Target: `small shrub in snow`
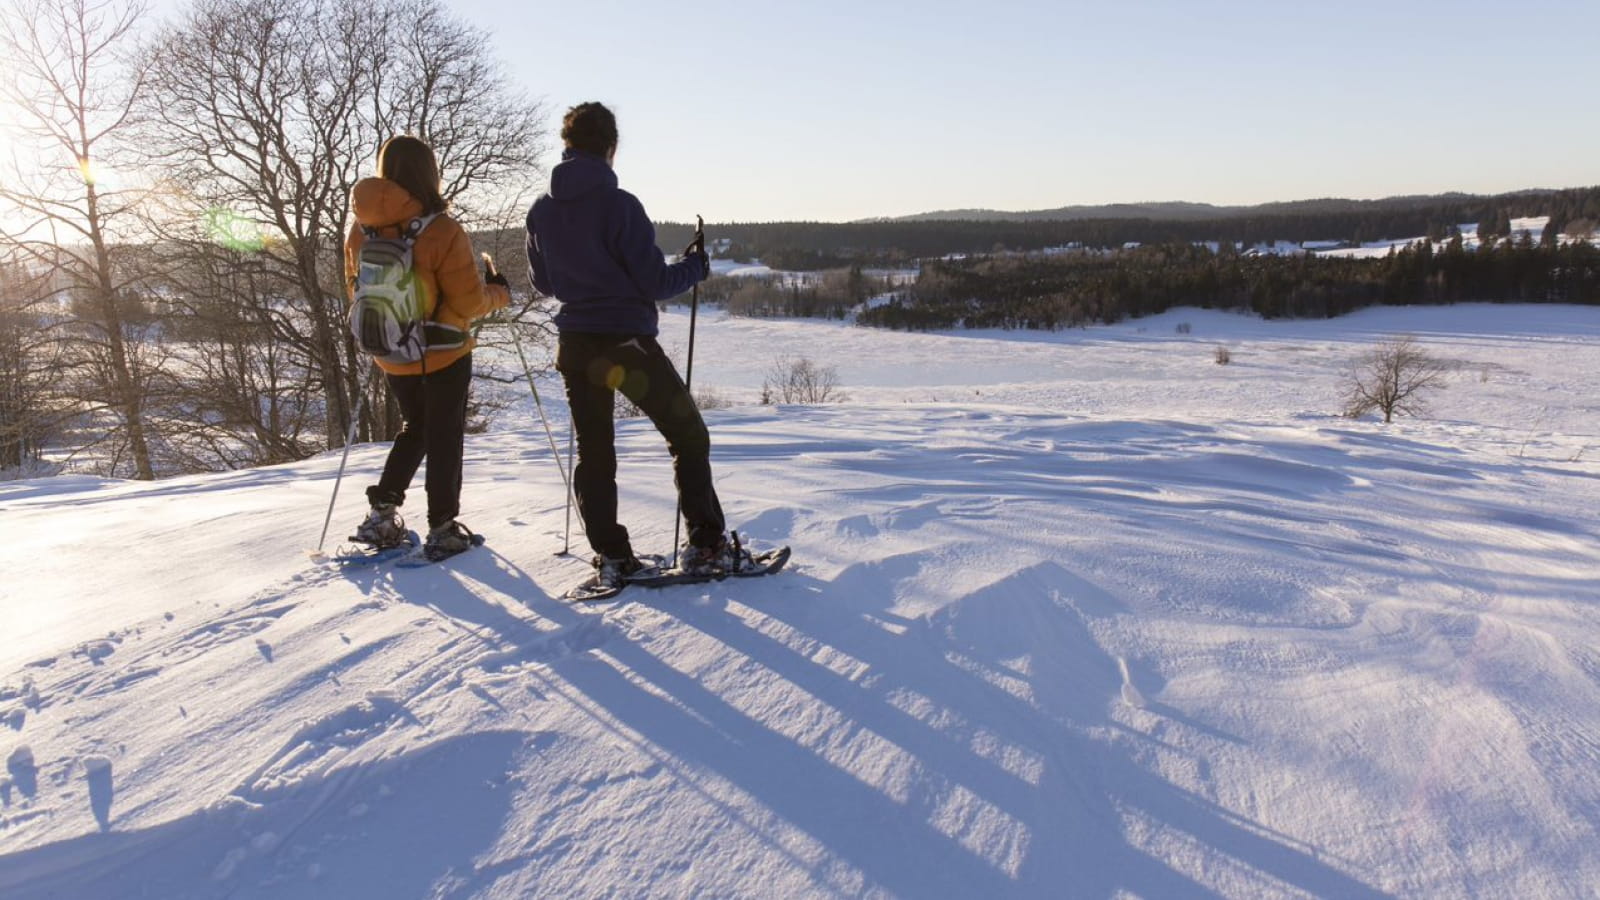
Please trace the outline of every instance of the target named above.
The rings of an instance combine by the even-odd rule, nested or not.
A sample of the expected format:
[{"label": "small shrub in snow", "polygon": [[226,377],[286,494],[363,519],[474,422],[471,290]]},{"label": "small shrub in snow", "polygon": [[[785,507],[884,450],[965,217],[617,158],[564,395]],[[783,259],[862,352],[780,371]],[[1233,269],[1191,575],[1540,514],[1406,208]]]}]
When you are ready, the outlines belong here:
[{"label": "small shrub in snow", "polygon": [[1345,415],[1353,419],[1373,411],[1382,411],[1386,425],[1396,412],[1417,415],[1425,411],[1422,393],[1443,385],[1447,369],[1444,363],[1431,357],[1409,336],[1386,340],[1363,356],[1347,377]]},{"label": "small shrub in snow", "polygon": [[1219,365],[1228,365],[1231,361],[1231,353],[1227,347],[1218,345],[1215,349],[1214,356],[1215,363]]},{"label": "small shrub in snow", "polygon": [[779,357],[773,364],[764,380],[761,395],[763,404],[782,403],[816,404],[842,402],[846,397],[839,387],[836,367],[818,365],[804,355]]},{"label": "small shrub in snow", "polygon": [[730,408],[734,405],[732,400],[715,389],[709,387],[702,390],[693,392],[693,399],[697,410],[706,411]]},{"label": "small shrub in snow", "polygon": [[1178,323],[1175,330],[1177,334],[1184,335],[1189,335],[1192,331],[1192,324],[1188,322]]}]

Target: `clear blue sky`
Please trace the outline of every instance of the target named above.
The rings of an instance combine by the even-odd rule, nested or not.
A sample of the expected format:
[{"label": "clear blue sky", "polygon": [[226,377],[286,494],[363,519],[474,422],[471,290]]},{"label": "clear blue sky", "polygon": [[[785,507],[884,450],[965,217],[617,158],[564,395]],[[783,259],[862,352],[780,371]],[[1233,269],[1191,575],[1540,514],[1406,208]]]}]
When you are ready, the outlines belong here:
[{"label": "clear blue sky", "polygon": [[1334,196],[1363,198],[1454,190],[1478,192],[1600,184],[1600,0],[1369,0],[1246,2],[945,0],[812,0],[802,3],[633,0],[444,0],[460,16],[493,30],[495,48],[516,78],[558,114],[577,101],[601,99],[618,113],[622,136],[618,174],[658,220],[848,219],[964,207],[1023,209],[1141,200],[1186,200],[1228,204]]}]

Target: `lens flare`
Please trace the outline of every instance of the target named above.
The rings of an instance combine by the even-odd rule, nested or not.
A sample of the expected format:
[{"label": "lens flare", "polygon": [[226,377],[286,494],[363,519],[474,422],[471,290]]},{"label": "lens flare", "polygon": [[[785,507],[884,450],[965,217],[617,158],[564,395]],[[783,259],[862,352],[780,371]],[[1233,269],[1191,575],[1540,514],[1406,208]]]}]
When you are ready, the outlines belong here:
[{"label": "lens flare", "polygon": [[230,250],[241,252],[258,252],[264,247],[260,229],[255,223],[225,207],[214,207],[206,210],[204,222],[206,234],[210,240]]}]

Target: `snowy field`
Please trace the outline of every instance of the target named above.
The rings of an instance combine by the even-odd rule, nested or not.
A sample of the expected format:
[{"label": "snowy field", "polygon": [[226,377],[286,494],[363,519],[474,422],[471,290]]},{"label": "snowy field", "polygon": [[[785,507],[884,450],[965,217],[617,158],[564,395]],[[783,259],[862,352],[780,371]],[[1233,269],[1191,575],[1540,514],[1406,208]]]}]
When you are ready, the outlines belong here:
[{"label": "snowy field", "polygon": [[[467,444],[463,517],[489,544],[435,569],[340,569],[309,563],[339,460],[332,454],[295,465],[142,484],[69,477],[0,484],[0,757],[0,897],[320,898],[603,897],[1596,897],[1600,856],[1600,308],[1466,306],[1369,310],[1334,321],[1273,322],[1197,309],[1072,333],[897,334],[826,323],[700,318],[694,380],[743,405],[709,413],[720,490],[731,520],[758,545],[792,544],[791,568],[768,580],[625,593],[618,601],[577,607],[553,599],[587,572],[581,559],[562,556],[563,488],[530,402]],[[1339,418],[1341,373],[1376,339],[1405,332],[1454,366],[1428,417],[1380,424]],[[661,440],[637,420],[619,428],[624,516],[641,551],[669,549],[673,503]],[[846,403],[812,408],[752,405],[772,360],[798,354],[837,368]],[[386,447],[357,448],[334,519],[338,536],[355,523]],[[685,347],[687,315],[665,316],[663,343]]]}]

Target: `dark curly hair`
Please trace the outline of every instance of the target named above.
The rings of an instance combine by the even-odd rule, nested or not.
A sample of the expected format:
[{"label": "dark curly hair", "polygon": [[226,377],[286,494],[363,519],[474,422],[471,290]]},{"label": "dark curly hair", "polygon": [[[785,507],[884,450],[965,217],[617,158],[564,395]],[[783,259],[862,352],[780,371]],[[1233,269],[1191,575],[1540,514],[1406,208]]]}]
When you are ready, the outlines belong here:
[{"label": "dark curly hair", "polygon": [[597,102],[585,102],[570,108],[564,117],[561,136],[566,146],[584,152],[604,157],[615,149],[619,140],[615,116],[607,107]]},{"label": "dark curly hair", "polygon": [[378,158],[378,175],[400,185],[419,201],[424,215],[442,212],[448,207],[440,192],[441,179],[435,155],[428,144],[414,136],[400,135],[391,138],[382,145]]}]

